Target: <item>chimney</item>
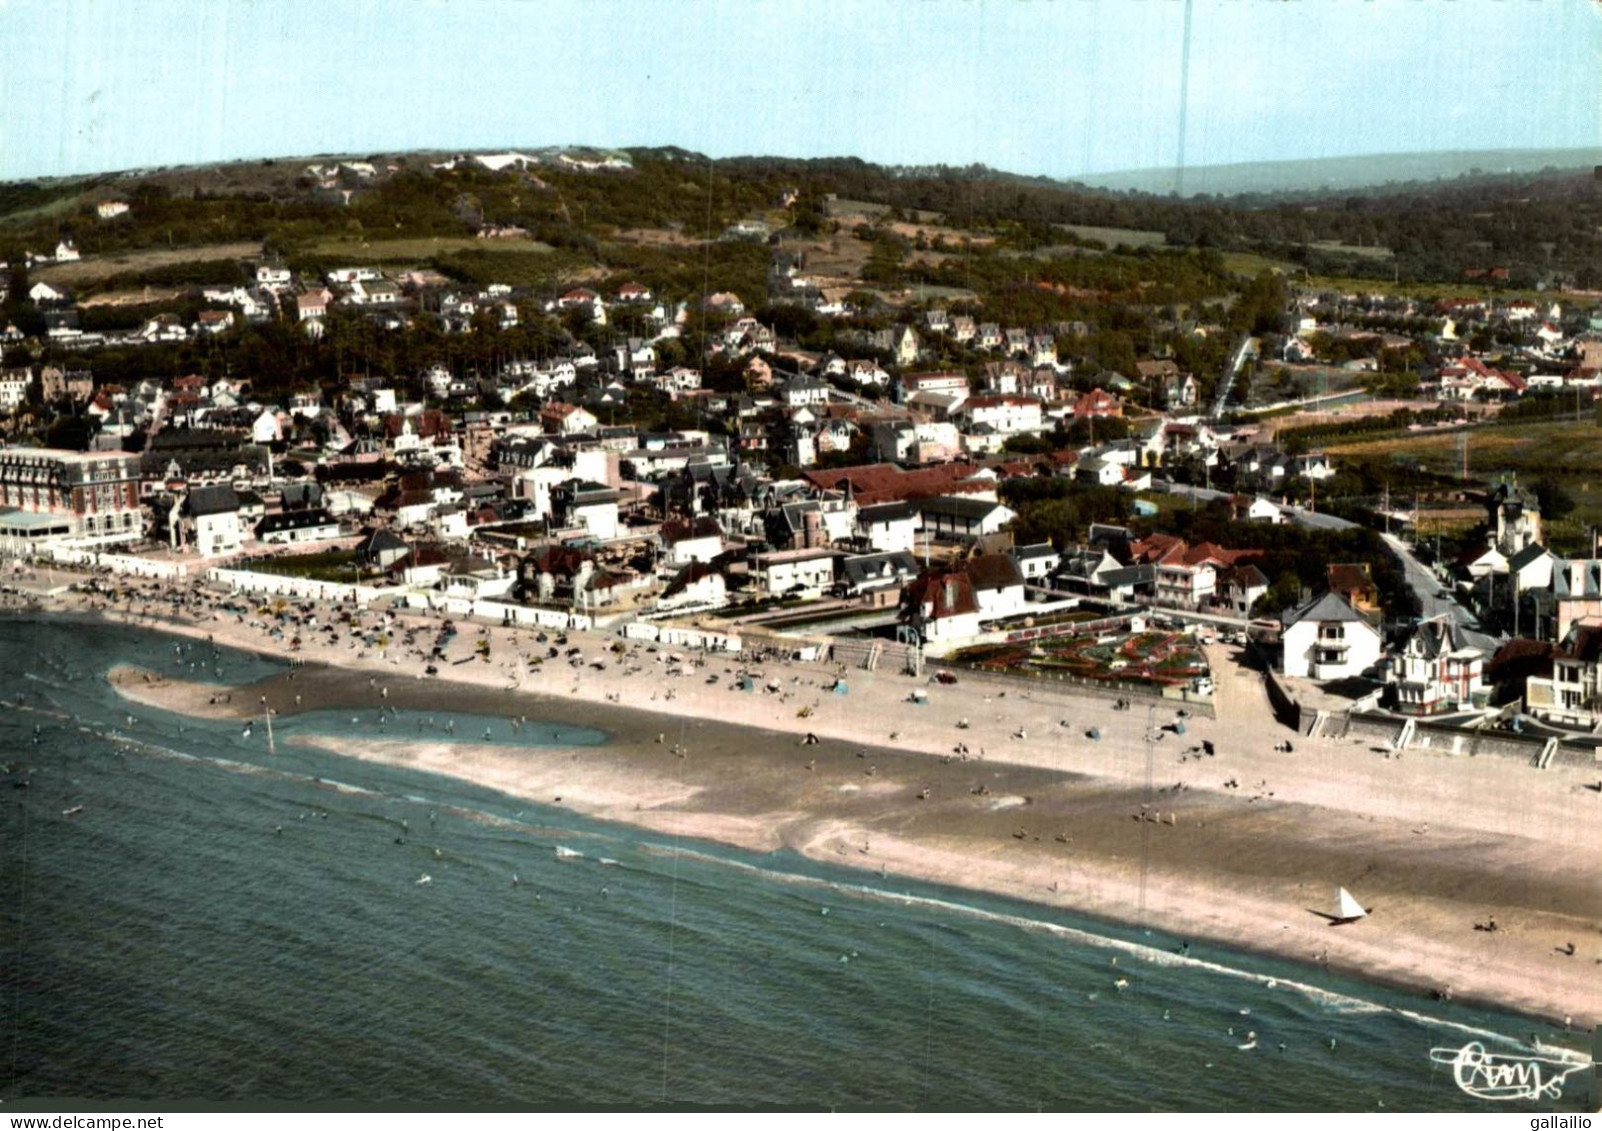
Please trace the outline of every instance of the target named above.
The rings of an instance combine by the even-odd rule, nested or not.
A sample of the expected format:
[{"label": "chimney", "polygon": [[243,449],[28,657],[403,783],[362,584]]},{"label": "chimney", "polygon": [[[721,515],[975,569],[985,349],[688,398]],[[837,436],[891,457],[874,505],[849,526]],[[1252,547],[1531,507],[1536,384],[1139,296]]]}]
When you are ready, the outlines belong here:
[{"label": "chimney", "polygon": [[956,587],[954,577],[948,575],[944,580],[944,602],[947,609],[953,608],[956,602]]}]

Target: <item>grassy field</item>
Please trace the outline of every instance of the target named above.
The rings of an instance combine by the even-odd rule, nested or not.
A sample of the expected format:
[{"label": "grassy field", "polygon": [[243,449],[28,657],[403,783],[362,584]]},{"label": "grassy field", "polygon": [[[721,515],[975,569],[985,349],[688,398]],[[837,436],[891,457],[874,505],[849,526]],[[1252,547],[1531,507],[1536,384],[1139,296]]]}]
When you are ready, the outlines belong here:
[{"label": "grassy field", "polygon": [[[1493,425],[1467,432],[1470,473],[1473,478],[1509,470],[1532,478],[1543,474],[1602,475],[1602,429],[1592,420]],[[1328,453],[1351,459],[1418,462],[1433,472],[1454,473],[1460,469],[1459,432],[1410,434],[1406,436],[1326,445]]]},{"label": "grassy field", "polygon": [[357,261],[387,263],[414,263],[426,261],[439,255],[462,251],[542,253],[553,250],[549,245],[533,239],[481,239],[462,237],[434,237],[380,240],[366,240],[349,237],[332,237],[318,241],[311,249],[317,256],[342,258]]},{"label": "grassy field", "polygon": [[1390,248],[1376,245],[1354,245],[1331,241],[1314,241],[1311,247],[1317,250],[1349,255],[1360,258],[1377,259],[1391,258],[1394,254]]},{"label": "grassy field", "polygon": [[[333,550],[292,555],[285,555],[256,563],[249,567],[258,572],[305,578],[318,581],[350,583],[358,579],[355,550]],[[360,579],[366,580],[382,576],[382,570],[360,570]]]},{"label": "grassy field", "polygon": [[1302,272],[1302,268],[1285,260],[1276,259],[1250,252],[1222,252],[1222,258],[1227,270],[1238,275],[1255,276],[1266,270],[1299,276]]},{"label": "grassy field", "polygon": [[0,219],[1,224],[22,226],[43,219],[68,215],[90,198],[90,189],[83,192],[69,194],[34,207],[10,212]]},{"label": "grassy field", "polygon": [[[1414,298],[1424,301],[1455,298],[1493,298],[1498,301],[1525,299],[1543,304],[1558,301],[1587,308],[1597,305],[1595,297],[1558,292],[1503,288],[1492,290],[1472,282],[1395,282],[1385,279],[1327,275],[1306,275],[1300,265],[1250,252],[1223,252],[1222,256],[1227,269],[1236,274],[1253,276],[1264,270],[1281,272],[1293,278],[1301,285],[1311,289],[1346,293],[1390,295]],[[1392,254],[1389,249],[1328,244],[1314,246],[1375,258],[1388,257]]]},{"label": "grassy field", "polygon": [[1101,241],[1111,248],[1124,244],[1134,247],[1161,246],[1166,245],[1166,235],[1162,232],[1145,230],[1065,224],[1058,224],[1053,227],[1072,233],[1080,238]]},{"label": "grassy field", "polygon": [[34,279],[52,284],[79,285],[95,282],[116,275],[189,263],[258,258],[262,252],[261,244],[252,242],[233,243],[147,250],[106,257],[90,257],[74,262],[40,267],[33,274]]},{"label": "grassy field", "polygon": [[889,212],[891,207],[885,204],[842,198],[838,198],[827,203],[825,210],[830,217],[845,221],[853,217],[864,219],[870,222]]}]

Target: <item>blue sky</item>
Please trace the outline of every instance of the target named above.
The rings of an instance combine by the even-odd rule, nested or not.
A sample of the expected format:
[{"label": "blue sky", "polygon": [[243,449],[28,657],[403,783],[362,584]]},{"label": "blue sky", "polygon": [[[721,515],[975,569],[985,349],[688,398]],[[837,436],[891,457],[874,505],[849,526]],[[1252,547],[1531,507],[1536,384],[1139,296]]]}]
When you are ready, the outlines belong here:
[{"label": "blue sky", "polygon": [[[1060,176],[1174,164],[1178,152],[1184,0],[384,0],[0,0],[0,179],[267,156],[557,144],[678,145],[712,154],[852,155],[887,163],[983,163],[1010,171]],[[1602,2],[1582,0],[1193,0],[1185,160],[1187,166],[1385,152],[1602,145]]]}]

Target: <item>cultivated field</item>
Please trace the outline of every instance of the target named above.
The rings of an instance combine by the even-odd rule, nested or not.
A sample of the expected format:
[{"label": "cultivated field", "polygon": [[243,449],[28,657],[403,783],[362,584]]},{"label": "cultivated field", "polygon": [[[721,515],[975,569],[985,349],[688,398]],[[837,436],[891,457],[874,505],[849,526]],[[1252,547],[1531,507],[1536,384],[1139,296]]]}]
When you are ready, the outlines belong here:
[{"label": "cultivated field", "polygon": [[134,306],[160,302],[170,302],[184,295],[184,288],[168,287],[147,287],[142,289],[109,291],[94,295],[77,304],[84,308],[103,306]]},{"label": "cultivated field", "polygon": [[345,237],[335,237],[318,241],[311,250],[319,256],[335,257],[356,261],[387,263],[413,263],[426,261],[439,255],[462,251],[542,253],[554,250],[547,244],[527,238],[483,239],[460,237],[432,237],[378,240],[367,240]]},{"label": "cultivated field", "polygon": [[87,257],[79,261],[40,267],[33,274],[34,279],[52,284],[81,285],[124,273],[144,271],[181,264],[222,260],[258,259],[262,253],[261,244],[253,242],[232,243],[146,250],[105,257]]},{"label": "cultivated field", "polygon": [[1134,247],[1161,246],[1166,244],[1165,233],[1156,231],[1068,224],[1056,224],[1056,228],[1069,232],[1081,238],[1104,242],[1110,248],[1114,248],[1122,244]]},{"label": "cultivated field", "polygon": [[669,229],[637,228],[635,229],[618,229],[607,237],[620,242],[655,247],[671,247],[680,248],[697,246],[704,242],[700,237]]},{"label": "cultivated field", "polygon": [[[1531,478],[1546,474],[1595,476],[1602,473],[1602,431],[1593,420],[1494,425],[1467,432],[1470,475],[1475,478],[1509,470]],[[1411,433],[1405,436],[1327,445],[1330,455],[1351,459],[1417,462],[1432,471],[1454,475],[1461,467],[1459,431]]]},{"label": "cultivated field", "polygon": [[843,222],[852,217],[871,222],[891,211],[891,206],[879,203],[839,198],[827,203],[825,210],[828,215]]},{"label": "cultivated field", "polygon": [[1462,432],[1424,432],[1383,439],[1326,445],[1325,450],[1338,462],[1361,461],[1404,468],[1418,463],[1429,471],[1454,476],[1461,471],[1460,435],[1467,435],[1469,480],[1483,485],[1498,481],[1508,472],[1527,484],[1548,477],[1569,492],[1575,503],[1575,511],[1564,520],[1546,523],[1546,541],[1559,549],[1583,544],[1589,527],[1602,525],[1602,429],[1593,420],[1495,425]]},{"label": "cultivated field", "polygon": [[1435,403],[1424,404],[1411,400],[1384,399],[1344,403],[1336,407],[1320,411],[1305,410],[1284,415],[1262,417],[1254,422],[1265,439],[1271,439],[1281,431],[1332,423],[1373,415],[1386,415],[1399,409],[1435,408]]}]

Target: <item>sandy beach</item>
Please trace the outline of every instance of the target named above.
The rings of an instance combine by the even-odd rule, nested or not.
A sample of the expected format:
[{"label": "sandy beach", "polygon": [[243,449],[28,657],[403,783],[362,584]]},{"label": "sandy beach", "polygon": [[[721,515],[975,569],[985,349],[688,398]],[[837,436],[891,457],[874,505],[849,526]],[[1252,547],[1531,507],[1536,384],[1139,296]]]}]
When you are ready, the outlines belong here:
[{"label": "sandy beach", "polygon": [[[454,776],[525,798],[639,826],[761,850],[789,847],[819,860],[1019,898],[1270,954],[1589,1028],[1602,1016],[1602,795],[1594,789],[1602,770],[1561,766],[1542,771],[1505,759],[1410,751],[1400,756],[1360,742],[1303,739],[1275,723],[1257,673],[1237,664],[1228,649],[1213,648],[1218,718],[1185,718],[1186,734],[1160,729],[1177,721],[1173,707],[1140,702],[1121,712],[1110,701],[1006,679],[966,677],[950,688],[890,672],[847,671],[848,695],[826,691],[838,670],[817,664],[769,663],[751,693],[735,687],[738,658],[629,645],[624,657],[608,652],[618,636],[574,632],[554,659],[531,632],[463,623],[423,675],[442,617],[408,613],[387,629],[382,649],[352,638],[347,626],[301,632],[304,667],[242,691],[176,682],[131,668],[116,669],[110,678],[128,699],[198,716],[259,713],[261,695],[281,714],[328,705],[471,713],[598,727],[613,736],[605,746],[545,749],[390,739],[328,744],[340,754]],[[139,603],[95,614],[283,657],[287,646],[234,614],[143,612]],[[1374,914],[1354,926],[1328,926],[1334,884],[1347,886]],[[404,648],[405,627],[416,626],[415,652]],[[86,600],[69,596],[61,608],[87,611]],[[925,705],[908,701],[914,687],[928,693]],[[382,614],[362,615],[369,635]],[[1494,915],[1497,932],[1474,929]]]}]

